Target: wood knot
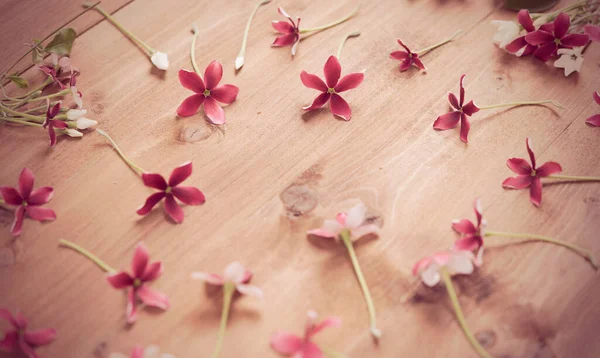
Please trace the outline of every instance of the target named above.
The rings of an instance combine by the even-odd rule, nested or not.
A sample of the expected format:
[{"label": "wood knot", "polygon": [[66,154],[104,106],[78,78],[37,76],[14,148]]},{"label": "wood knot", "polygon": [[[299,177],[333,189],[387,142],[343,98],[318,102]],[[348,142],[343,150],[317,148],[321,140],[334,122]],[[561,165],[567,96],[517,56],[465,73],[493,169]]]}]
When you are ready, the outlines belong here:
[{"label": "wood knot", "polygon": [[317,192],[305,184],[300,185],[296,184],[292,184],[281,192],[280,198],[286,210],[288,217],[299,217],[311,212],[317,206],[318,202]]}]

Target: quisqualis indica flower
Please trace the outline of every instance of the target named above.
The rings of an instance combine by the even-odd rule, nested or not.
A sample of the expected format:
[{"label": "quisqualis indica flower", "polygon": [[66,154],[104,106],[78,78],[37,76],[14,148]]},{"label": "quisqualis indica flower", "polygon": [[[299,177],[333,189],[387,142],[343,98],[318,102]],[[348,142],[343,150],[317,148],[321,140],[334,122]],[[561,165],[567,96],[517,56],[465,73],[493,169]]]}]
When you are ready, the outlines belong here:
[{"label": "quisqualis indica flower", "polygon": [[85,109],[69,109],[66,114],[68,120],[75,121],[78,129],[86,129],[97,125],[97,121],[90,119],[86,118],[87,110]]},{"label": "quisqualis indica flower", "polygon": [[515,40],[519,35],[521,29],[518,24],[513,21],[507,21],[495,20],[490,23],[497,27],[497,31],[493,38],[494,43],[498,44],[499,48],[504,49],[507,45]]},{"label": "quisqualis indica flower", "polygon": [[[531,55],[537,48],[537,46],[530,45],[526,40],[525,35],[519,36],[520,30],[515,39],[500,48],[504,48],[507,52],[512,53],[519,57]],[[526,33],[530,33],[536,30],[532,19],[528,10],[523,9],[519,11],[517,18],[520,25]]]},{"label": "quisqualis indica flower", "polygon": [[[482,208],[480,199],[476,199],[474,205],[474,209],[476,217],[476,224],[467,219],[453,220],[452,223],[452,228],[461,235],[461,238],[454,243],[454,248],[458,250],[465,250],[469,251],[478,250],[483,247],[483,237],[485,236],[484,229],[487,224],[486,220],[483,219],[482,212]],[[478,261],[479,263],[482,253],[482,249],[478,255]]]},{"label": "quisqualis indica flower", "polygon": [[151,61],[154,65],[156,67],[161,70],[167,70],[169,66],[168,54],[158,51],[151,55]]},{"label": "quisqualis indica flower", "polygon": [[176,358],[174,355],[166,353],[161,353],[160,348],[155,345],[151,345],[144,348],[138,345],[133,350],[130,356],[120,353],[114,353],[110,354],[108,358]]},{"label": "quisqualis indica flower", "polygon": [[465,97],[465,90],[463,85],[463,81],[466,75],[463,74],[460,79],[460,88],[459,99],[452,93],[448,93],[448,100],[450,104],[454,109],[454,110],[438,117],[432,127],[437,130],[446,130],[451,129],[457,126],[459,122],[461,123],[460,138],[463,142],[468,143],[468,134],[470,129],[470,125],[468,117],[479,111],[479,109],[472,100],[465,104],[464,105]]},{"label": "quisqualis indica flower", "polygon": [[297,47],[300,39],[300,32],[299,27],[301,19],[302,18],[298,17],[296,22],[289,16],[282,7],[278,7],[278,11],[280,14],[288,19],[288,21],[272,21],[272,26],[277,32],[281,34],[280,36],[276,37],[274,41],[271,46],[275,47],[279,47],[292,46],[291,53],[293,57],[296,53]]},{"label": "quisqualis indica flower", "polygon": [[56,143],[57,139],[56,135],[55,128],[62,129],[66,129],[68,125],[64,121],[53,119],[59,114],[61,106],[61,102],[57,102],[53,107],[48,104],[48,110],[47,108],[46,118],[43,124],[43,128],[47,128],[50,140],[50,146],[53,147]]},{"label": "quisqualis indica flower", "polygon": [[405,71],[409,69],[413,65],[421,70],[426,70],[426,69],[422,61],[421,61],[417,52],[412,52],[399,38],[397,41],[406,51],[395,51],[390,53],[390,57],[401,61],[400,66],[400,71]]},{"label": "quisqualis indica flower", "polygon": [[540,47],[533,53],[536,57],[544,61],[546,61],[556,54],[559,48],[572,48],[578,46],[585,46],[589,40],[589,36],[585,34],[567,34],[570,26],[570,18],[568,14],[562,12],[555,18],[552,30],[546,29],[539,29],[526,35],[525,40],[531,45]]},{"label": "quisqualis indica flower", "polygon": [[[594,115],[586,119],[586,123],[587,123],[593,126],[598,127],[600,126],[600,113],[595,115]],[[599,106],[600,104],[600,94],[597,90],[593,93],[593,97],[595,101]]]},{"label": "quisqualis indica flower", "polygon": [[277,332],[272,335],[270,342],[273,349],[280,354],[286,356],[291,356],[295,358],[320,358],[324,357],[324,353],[319,346],[311,341],[312,337],[324,329],[331,327],[337,327],[341,326],[341,319],[337,317],[330,317],[317,324],[317,313],[313,311],[309,311],[305,328],[304,335],[300,336],[286,332]]},{"label": "quisqualis indica flower", "polygon": [[28,358],[38,358],[40,357],[35,350],[40,347],[49,344],[55,340],[57,334],[56,330],[52,328],[35,330],[28,330],[28,322],[21,312],[17,312],[14,316],[6,309],[0,309],[0,318],[7,321],[12,325],[13,329],[4,333],[4,338],[0,342],[0,351],[11,353],[20,351],[25,354]]},{"label": "quisqualis indica flower", "polygon": [[379,228],[377,225],[365,223],[367,208],[362,202],[352,208],[346,213],[338,213],[335,219],[328,219],[324,220],[322,228],[310,230],[309,229],[308,234],[318,236],[318,237],[340,239],[340,234],[344,231],[348,232],[352,240],[357,240],[369,234],[379,235]]},{"label": "quisqualis indica flower", "polygon": [[573,49],[569,49],[565,48],[561,49],[558,49],[557,54],[561,57],[554,62],[554,67],[559,68],[563,68],[565,76],[569,76],[571,73],[580,71],[584,60],[582,53],[583,47],[574,47]]}]

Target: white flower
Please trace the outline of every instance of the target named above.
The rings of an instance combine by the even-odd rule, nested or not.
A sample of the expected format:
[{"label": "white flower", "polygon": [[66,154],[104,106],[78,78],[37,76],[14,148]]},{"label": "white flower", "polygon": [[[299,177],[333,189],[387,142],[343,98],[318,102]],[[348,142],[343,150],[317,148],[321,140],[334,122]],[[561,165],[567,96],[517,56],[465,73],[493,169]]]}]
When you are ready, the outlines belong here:
[{"label": "white flower", "polygon": [[78,108],[81,109],[83,106],[83,102],[81,96],[78,91],[76,86],[71,86],[70,88],[73,99]]},{"label": "white flower", "polygon": [[582,53],[583,47],[576,47],[572,49],[559,49],[557,53],[560,55],[560,58],[554,62],[554,67],[559,68],[563,68],[565,76],[569,76],[571,73],[580,71],[584,60]]},{"label": "white flower", "polygon": [[151,60],[152,62],[158,69],[163,70],[167,70],[169,66],[168,54],[157,51],[151,56]]},{"label": "white flower", "polygon": [[510,21],[505,21],[495,20],[490,22],[499,29],[498,30],[493,38],[494,43],[498,44],[499,48],[504,49],[505,47],[519,36],[521,28],[516,22]]},{"label": "white flower", "polygon": [[65,128],[65,132],[68,136],[76,138],[83,137],[83,134],[80,132],[74,129],[67,128],[66,130]]},{"label": "white flower", "polygon": [[77,121],[77,129],[86,129],[96,125],[97,121],[83,117],[87,114],[87,110],[83,109],[70,109],[67,113],[67,119],[73,121]]},{"label": "white flower", "polygon": [[471,251],[459,250],[457,251],[446,251],[438,252],[430,256],[424,258],[417,262],[413,268],[412,275],[419,276],[424,284],[430,287],[437,285],[441,279],[440,271],[443,267],[447,271],[449,275],[464,274],[471,274],[474,269],[474,262],[476,259]]},{"label": "white flower", "polygon": [[[153,345],[149,345],[143,351],[141,347],[136,347],[131,357],[140,358],[176,358],[174,355],[166,353],[160,353],[160,347]],[[125,354],[119,353],[111,353],[108,358],[131,358]]]}]

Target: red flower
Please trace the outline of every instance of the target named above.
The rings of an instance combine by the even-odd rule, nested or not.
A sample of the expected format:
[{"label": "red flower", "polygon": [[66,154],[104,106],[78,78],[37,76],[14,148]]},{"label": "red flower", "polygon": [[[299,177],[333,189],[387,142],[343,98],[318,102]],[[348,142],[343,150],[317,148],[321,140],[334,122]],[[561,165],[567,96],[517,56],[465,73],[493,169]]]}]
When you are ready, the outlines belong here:
[{"label": "red flower", "polygon": [[14,317],[7,309],[0,309],[0,318],[8,321],[13,326],[13,330],[8,331],[4,333],[4,338],[0,342],[0,351],[8,352],[10,353],[15,352],[19,349],[29,358],[40,358],[35,351],[36,348],[50,343],[55,340],[57,334],[55,329],[50,328],[37,330],[27,330],[28,323],[25,317],[18,311]]},{"label": "red flower", "polygon": [[160,174],[142,173],[142,180],[146,186],[160,190],[147,198],[145,204],[136,211],[140,215],[145,215],[149,213],[155,205],[165,198],[165,212],[177,223],[181,223],[184,218],[184,212],[174,199],[176,198],[188,205],[199,205],[205,203],[205,198],[202,192],[195,187],[183,186],[178,185],[191,176],[192,170],[192,162],[186,162],[173,170],[169,178],[168,183]]},{"label": "red flower", "polygon": [[570,19],[569,15],[563,12],[556,17],[553,23],[553,29],[545,28],[541,28],[538,30],[527,34],[525,38],[530,45],[537,46],[541,46],[533,53],[536,57],[544,61],[546,61],[556,54],[559,48],[572,48],[578,46],[585,46],[589,40],[589,36],[584,34],[567,34],[570,26]]},{"label": "red flower", "polygon": [[[586,119],[586,123],[596,127],[600,126],[600,114],[596,114]],[[600,104],[600,94],[597,90],[593,93],[593,97],[595,101],[599,106]]]},{"label": "red flower", "polygon": [[437,130],[447,130],[456,127],[460,120],[461,125],[460,138],[463,142],[468,143],[468,135],[470,128],[468,117],[479,111],[479,108],[471,101],[464,105],[465,93],[463,82],[465,75],[463,74],[460,79],[460,100],[457,100],[456,96],[452,93],[447,94],[450,105],[456,110],[440,116],[439,116],[433,124],[433,128]]},{"label": "red flower", "polygon": [[60,111],[61,104],[58,102],[52,107],[49,106],[47,111],[46,118],[43,124],[43,128],[47,128],[50,139],[50,147],[54,146],[56,143],[56,134],[54,128],[62,129],[66,129],[68,126],[66,122],[59,120],[55,120],[53,119]]},{"label": "red flower", "polygon": [[400,65],[400,71],[405,71],[409,69],[411,65],[414,65],[421,70],[425,70],[426,69],[424,65],[420,59],[418,53],[414,53],[398,38],[398,43],[407,51],[395,51],[390,54],[390,57],[398,60],[402,61]]},{"label": "red flower", "polygon": [[[527,56],[532,54],[538,47],[530,44],[526,40],[525,35],[524,35],[517,38],[505,46],[505,50],[518,56]],[[536,31],[533,21],[528,10],[523,9],[519,11],[518,16],[518,21],[523,28],[527,33],[531,33]]]},{"label": "red flower", "polygon": [[204,112],[212,123],[217,124],[224,124],[226,120],[223,110],[218,102],[226,104],[231,104],[237,97],[239,90],[237,86],[228,84],[217,86],[222,79],[223,71],[222,65],[216,61],[212,61],[205,70],[204,81],[197,73],[181,69],[179,72],[179,79],[182,86],[197,93],[186,98],[182,103],[177,110],[177,114],[184,117],[191,116],[197,113],[201,105],[204,104]]},{"label": "red flower", "polygon": [[7,205],[17,206],[14,221],[11,227],[11,231],[12,235],[17,236],[21,234],[25,213],[34,220],[40,221],[55,220],[57,216],[52,209],[39,207],[49,202],[53,195],[53,187],[43,187],[33,190],[34,180],[34,176],[31,170],[24,168],[20,174],[18,186],[19,190],[14,188],[5,186],[0,188],[0,193]]},{"label": "red flower", "polygon": [[272,21],[272,25],[274,29],[282,35],[277,37],[274,41],[271,46],[278,47],[292,46],[291,53],[293,57],[296,53],[296,49],[300,39],[300,32],[299,27],[301,19],[299,16],[296,23],[292,20],[291,16],[287,14],[284,9],[278,6],[278,12],[282,15],[288,19],[289,23],[285,21]]},{"label": "red flower", "polygon": [[325,83],[318,76],[302,71],[300,76],[302,82],[306,87],[318,90],[322,92],[313,102],[310,106],[303,107],[304,110],[312,110],[320,108],[330,100],[330,109],[333,114],[347,121],[351,119],[352,112],[347,102],[338,94],[345,91],[358,87],[364,80],[364,73],[352,73],[347,75],[340,79],[341,73],[341,66],[336,56],[331,55],[324,66]]},{"label": "red flower", "polygon": [[468,219],[453,220],[452,227],[455,231],[462,235],[460,239],[455,242],[454,249],[463,250],[471,251],[479,249],[483,244],[483,237],[484,235],[483,230],[486,224],[486,221],[482,219],[482,210],[480,200],[476,198],[474,205],[474,210],[476,215],[477,221],[476,225]]},{"label": "red flower", "polygon": [[163,271],[163,267],[161,262],[157,262],[149,263],[149,254],[145,245],[139,243],[136,248],[132,262],[132,276],[124,271],[117,273],[109,274],[107,277],[108,282],[116,289],[127,289],[128,301],[126,312],[127,322],[134,323],[137,318],[137,299],[141,300],[145,305],[159,308],[165,310],[170,307],[168,299],[164,294],[153,290],[148,287],[146,283],[153,281],[160,277]]},{"label": "red flower", "polygon": [[540,206],[542,199],[542,187],[541,178],[546,177],[561,172],[562,170],[561,166],[555,162],[548,162],[539,167],[536,166],[535,156],[530,146],[530,141],[527,137],[526,142],[527,149],[531,162],[531,166],[525,159],[519,158],[511,158],[507,160],[507,166],[519,176],[515,177],[507,178],[502,184],[504,188],[517,189],[524,189],[530,187],[530,198],[532,203],[537,206]]}]

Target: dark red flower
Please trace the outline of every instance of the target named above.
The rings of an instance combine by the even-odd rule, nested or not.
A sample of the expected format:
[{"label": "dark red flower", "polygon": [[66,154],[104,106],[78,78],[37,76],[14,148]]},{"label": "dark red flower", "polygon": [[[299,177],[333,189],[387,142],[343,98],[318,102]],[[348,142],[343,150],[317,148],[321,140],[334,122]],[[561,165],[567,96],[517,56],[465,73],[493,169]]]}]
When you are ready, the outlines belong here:
[{"label": "dark red flower", "polygon": [[278,12],[282,15],[287,18],[289,22],[283,21],[272,21],[272,25],[274,29],[282,35],[275,38],[275,39],[271,46],[275,47],[279,47],[292,46],[291,53],[293,57],[296,53],[296,49],[300,39],[300,32],[299,27],[301,19],[302,18],[298,17],[296,22],[293,21],[290,15],[288,15],[282,7],[278,7]]},{"label": "dark red flower", "polygon": [[300,77],[302,82],[305,86],[322,92],[313,102],[310,106],[303,107],[304,110],[313,110],[323,107],[330,99],[330,109],[333,114],[347,121],[351,119],[352,113],[351,109],[348,104],[339,94],[340,93],[358,87],[364,80],[364,73],[353,73],[346,75],[340,79],[341,73],[341,66],[336,56],[330,56],[324,67],[325,82],[315,75],[302,71]]},{"label": "dark red flower", "polygon": [[33,190],[34,180],[34,176],[31,170],[24,168],[20,175],[18,184],[19,188],[18,190],[14,188],[5,186],[0,187],[0,193],[6,204],[10,205],[17,206],[13,223],[10,230],[13,236],[17,236],[21,234],[25,213],[34,220],[40,221],[56,220],[56,215],[52,209],[39,207],[49,202],[53,195],[53,187],[43,187]]},{"label": "dark red flower", "polygon": [[157,262],[149,263],[149,254],[145,245],[139,243],[136,248],[132,262],[132,273],[131,275],[124,271],[107,275],[108,282],[116,289],[127,289],[128,300],[126,312],[127,323],[134,323],[137,318],[137,300],[139,299],[146,305],[159,308],[165,310],[170,307],[168,299],[164,294],[151,289],[146,284],[160,277],[163,271],[163,267],[161,262]]},{"label": "dark red flower", "polygon": [[226,120],[223,109],[218,102],[226,104],[231,104],[236,98],[239,91],[239,87],[229,84],[217,86],[222,79],[223,71],[222,65],[216,61],[212,61],[206,68],[204,76],[204,81],[197,73],[181,69],[179,72],[179,80],[183,87],[197,93],[186,98],[182,103],[177,110],[177,115],[185,117],[191,116],[197,113],[201,105],[204,104],[204,112],[212,123],[217,124],[224,124]]},{"label": "dark red flower", "polygon": [[472,251],[477,250],[483,246],[484,229],[486,222],[482,217],[482,211],[480,199],[476,199],[474,203],[474,210],[476,215],[477,223],[475,224],[467,219],[453,220],[452,224],[452,228],[461,235],[461,238],[456,241],[454,247],[454,249]]},{"label": "dark red flower", "polygon": [[50,328],[37,330],[28,330],[28,320],[18,311],[14,317],[7,309],[0,309],[0,318],[7,321],[12,325],[13,329],[4,333],[4,338],[0,342],[0,351],[12,353],[20,350],[29,358],[40,358],[35,351],[36,348],[50,343],[55,340],[57,334],[55,329]]},{"label": "dark red flower", "polygon": [[456,127],[459,122],[461,123],[460,138],[463,142],[468,143],[468,135],[470,128],[468,117],[479,111],[479,109],[472,100],[465,105],[464,103],[465,99],[465,92],[463,82],[465,75],[463,74],[460,79],[460,92],[459,99],[452,93],[448,93],[448,99],[450,104],[455,110],[440,116],[436,119],[432,127],[437,130],[447,130]]},{"label": "dark red flower", "polygon": [[531,163],[530,165],[525,159],[519,158],[511,158],[507,160],[507,166],[515,173],[519,175],[516,177],[507,178],[502,184],[503,188],[518,189],[524,189],[530,187],[530,198],[532,203],[537,206],[540,206],[542,199],[542,187],[541,178],[546,177],[561,172],[562,170],[561,166],[555,162],[548,162],[537,168],[535,157],[530,145],[530,139],[527,137],[526,142],[527,149]]},{"label": "dark red flower", "polygon": [[[598,127],[600,126],[600,114],[596,114],[586,119],[586,123],[587,123],[593,126]],[[600,94],[597,90],[593,93],[593,97],[595,101],[599,106],[600,104]]]},{"label": "dark red flower", "polygon": [[413,52],[399,39],[396,41],[407,51],[395,51],[390,54],[390,57],[398,60],[402,61],[400,65],[400,71],[405,71],[409,69],[411,65],[414,65],[421,70],[425,70],[426,69],[424,65],[420,59],[418,53]]},{"label": "dark red flower", "polygon": [[[505,50],[518,56],[527,56],[532,54],[537,48],[537,46],[532,45],[527,42],[524,35],[517,38],[505,46]],[[519,23],[527,33],[531,33],[536,31],[533,21],[528,10],[523,9],[519,11],[517,18]]]},{"label": "dark red flower", "polygon": [[142,180],[146,186],[160,190],[147,198],[145,204],[136,211],[140,215],[145,215],[149,213],[155,205],[165,198],[165,210],[169,217],[177,223],[181,223],[184,218],[184,212],[174,199],[176,198],[188,205],[199,205],[205,203],[205,198],[202,192],[195,187],[178,185],[191,176],[192,170],[192,162],[186,162],[173,170],[169,178],[168,183],[160,174],[142,173]]},{"label": "dark red flower", "polygon": [[52,119],[60,112],[61,104],[62,103],[58,102],[52,107],[49,106],[47,111],[46,118],[43,124],[43,128],[47,128],[50,140],[50,147],[54,146],[56,143],[56,137],[55,128],[62,129],[66,129],[68,126],[66,122],[59,120]]},{"label": "dark red flower", "polygon": [[552,29],[542,27],[538,30],[530,33],[525,36],[525,40],[532,46],[539,46],[538,50],[535,50],[534,55],[541,60],[546,61],[556,54],[559,48],[572,48],[578,46],[585,46],[589,40],[589,36],[584,34],[567,34],[570,26],[570,16],[562,11],[554,20]]}]

